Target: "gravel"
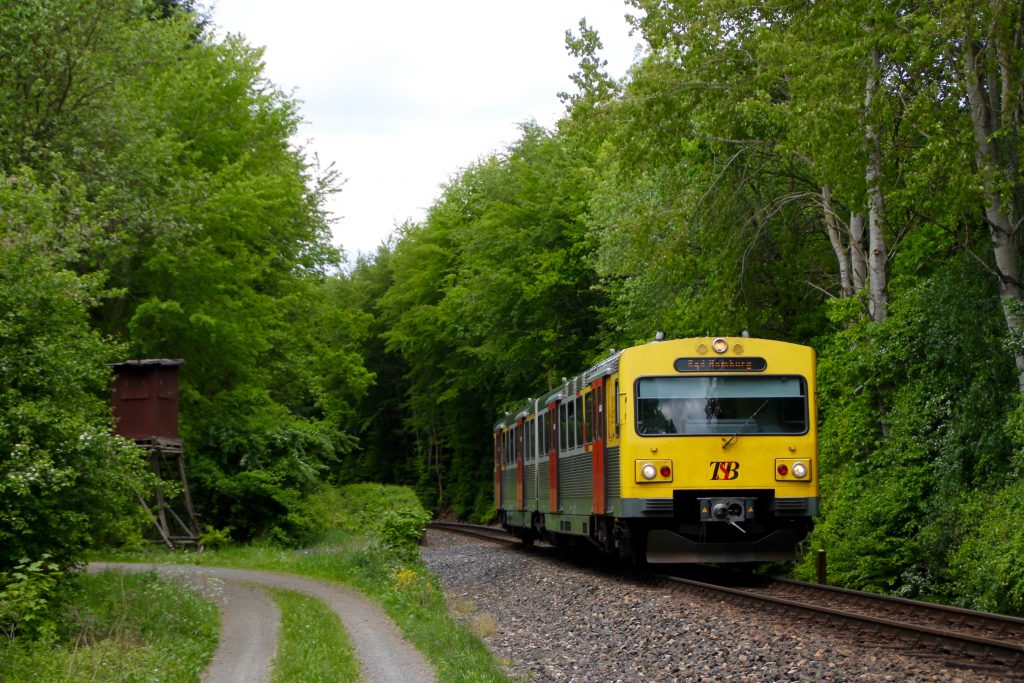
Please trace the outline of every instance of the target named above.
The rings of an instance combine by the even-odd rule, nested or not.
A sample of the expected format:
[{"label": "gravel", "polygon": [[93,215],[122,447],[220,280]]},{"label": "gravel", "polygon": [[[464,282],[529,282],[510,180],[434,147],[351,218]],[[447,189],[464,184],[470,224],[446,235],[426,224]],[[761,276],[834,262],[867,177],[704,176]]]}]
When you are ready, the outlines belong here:
[{"label": "gravel", "polygon": [[999,680],[932,661],[902,655],[882,642],[863,642],[830,628],[809,625],[792,616],[753,611],[713,599],[682,595],[628,580],[604,575],[558,560],[430,529],[420,553],[425,563],[441,578],[452,612],[473,627],[513,678],[525,681],[557,681],[561,683],[596,683],[654,681],[758,682],[781,681],[961,681],[968,683]]}]

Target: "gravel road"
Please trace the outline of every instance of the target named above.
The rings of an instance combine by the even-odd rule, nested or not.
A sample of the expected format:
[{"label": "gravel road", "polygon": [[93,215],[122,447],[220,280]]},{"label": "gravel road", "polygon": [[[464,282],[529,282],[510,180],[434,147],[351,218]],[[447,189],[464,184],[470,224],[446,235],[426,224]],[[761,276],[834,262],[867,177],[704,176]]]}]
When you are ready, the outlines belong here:
[{"label": "gravel road", "polygon": [[[187,565],[120,563],[91,563],[88,571],[157,571],[164,576],[186,576],[207,591],[219,581],[225,588],[217,599],[222,615],[222,637],[212,661],[202,680],[212,683],[252,683],[269,680],[270,663],[276,651],[278,615],[276,607],[263,591],[254,590],[252,586],[264,585],[308,594],[326,603],[342,620],[361,666],[363,683],[429,683],[436,680],[433,668],[413,646],[403,639],[394,624],[380,609],[359,593],[344,587],[289,575],[258,571]],[[247,639],[257,640],[259,644],[240,642]]]},{"label": "gravel road", "polygon": [[568,683],[740,681],[744,682],[905,681],[973,683],[998,680],[960,669],[947,669],[940,663],[905,656],[881,643],[861,642],[789,616],[758,612],[706,598],[670,595],[658,588],[602,575],[555,560],[545,559],[525,552],[430,529],[420,553],[426,564],[442,579],[451,609],[471,623],[487,626],[484,639],[498,660],[507,663],[508,673],[524,680]]}]

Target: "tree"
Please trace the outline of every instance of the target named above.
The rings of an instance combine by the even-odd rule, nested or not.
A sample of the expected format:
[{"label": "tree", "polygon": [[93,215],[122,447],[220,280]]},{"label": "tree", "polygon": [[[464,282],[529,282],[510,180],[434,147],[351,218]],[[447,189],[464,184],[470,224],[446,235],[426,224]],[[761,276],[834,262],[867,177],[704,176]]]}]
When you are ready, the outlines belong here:
[{"label": "tree", "polygon": [[[1019,3],[992,0],[988,3],[978,2],[957,3],[950,9],[960,34],[950,38],[958,45],[962,40],[961,75],[970,107],[970,119],[974,142],[976,171],[981,184],[985,219],[989,229],[1001,299],[1008,329],[1015,339],[1022,338],[1021,303],[1020,229],[1024,214],[1024,193],[1020,165],[1024,111],[1024,64],[1020,56],[1024,37],[1024,10]],[[1020,390],[1024,394],[1024,350],[1015,354]]]},{"label": "tree", "polygon": [[358,339],[365,326],[335,294],[330,273],[340,265],[341,254],[333,248],[322,202],[339,184],[334,171],[318,168],[288,141],[298,125],[297,103],[264,78],[260,52],[234,36],[220,41],[208,34],[189,3],[115,0],[100,3],[64,0],[7,4],[0,8],[0,114],[0,172],[10,174],[25,165],[54,197],[54,261],[77,274],[102,279],[112,291],[91,313],[97,329],[125,343],[126,355],[185,358],[182,380],[182,432],[193,469],[197,506],[208,523],[234,526],[241,537],[268,534],[284,539],[306,533],[298,512],[304,493],[320,483],[354,446],[352,406],[370,381],[359,356]]},{"label": "tree", "polygon": [[406,368],[405,425],[420,464],[420,484],[437,506],[483,515],[489,505],[491,424],[507,403],[553,386],[561,376],[578,371],[593,357],[594,341],[602,332],[597,312],[602,302],[587,255],[582,218],[588,176],[562,140],[535,125],[527,124],[519,141],[503,153],[473,164],[448,186],[422,225],[407,225],[384,262],[390,284],[378,303],[388,351],[400,355]]},{"label": "tree", "polygon": [[101,542],[123,541],[138,537],[144,518],[137,498],[153,484],[138,450],[129,442],[113,436],[109,397],[111,373],[105,363],[116,360],[124,349],[90,329],[90,315],[103,293],[101,276],[81,277],[65,268],[57,256],[60,193],[40,187],[29,170],[22,170],[18,175],[0,177],[0,349],[0,578],[23,558],[38,559],[46,555],[66,568],[80,559],[84,549]]}]

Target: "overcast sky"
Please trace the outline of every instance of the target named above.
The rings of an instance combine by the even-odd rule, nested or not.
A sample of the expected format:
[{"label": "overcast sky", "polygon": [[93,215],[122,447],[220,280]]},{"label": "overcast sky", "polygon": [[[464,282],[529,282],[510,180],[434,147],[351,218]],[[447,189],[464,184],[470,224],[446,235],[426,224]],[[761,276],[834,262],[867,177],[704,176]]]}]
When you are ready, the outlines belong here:
[{"label": "overcast sky", "polygon": [[624,0],[393,0],[389,2],[338,0],[206,0],[219,33],[241,33],[251,45],[265,47],[266,74],[278,87],[301,100],[302,127],[296,141],[326,165],[333,162],[347,182],[328,207],[335,218],[334,239],[351,255],[374,251],[395,226],[409,219],[421,221],[427,208],[440,196],[440,186],[473,162],[516,141],[519,123],[530,119],[550,127],[565,110],[556,93],[574,90],[568,76],[578,67],[563,45],[566,29],[575,29],[583,16],[601,35],[610,74],[621,77],[634,59],[636,40],[629,37]]}]

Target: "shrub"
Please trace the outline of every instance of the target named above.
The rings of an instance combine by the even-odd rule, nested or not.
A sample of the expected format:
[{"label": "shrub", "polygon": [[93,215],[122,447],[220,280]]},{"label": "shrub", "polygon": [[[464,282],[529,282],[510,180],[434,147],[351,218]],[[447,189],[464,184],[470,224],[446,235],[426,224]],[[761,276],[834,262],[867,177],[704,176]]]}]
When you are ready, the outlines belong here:
[{"label": "shrub", "polygon": [[1024,615],[1024,527],[1017,523],[1012,512],[1018,510],[1024,497],[1024,481],[1018,481],[993,494],[983,494],[979,492],[961,507],[959,516],[964,522],[959,533],[963,540],[952,555],[950,565],[954,577],[958,601],[968,607],[1011,614]]},{"label": "shrub", "polygon": [[52,599],[56,592],[63,573],[59,565],[51,560],[47,553],[41,559],[33,561],[22,559],[11,572],[0,574],[0,631],[10,640],[19,634],[34,637],[52,635],[56,627],[52,615],[54,611]]},{"label": "shrub", "polygon": [[404,509],[394,509],[386,511],[381,519],[380,539],[386,546],[400,554],[413,553],[423,533],[424,526],[430,521],[430,515],[420,508],[419,510],[406,508]]}]

